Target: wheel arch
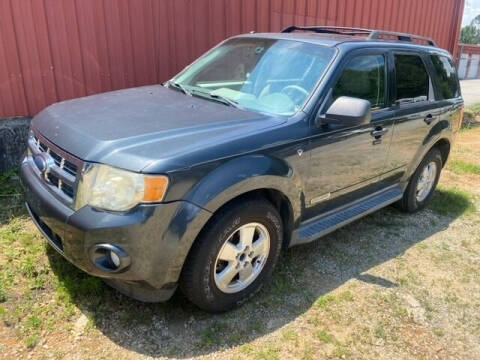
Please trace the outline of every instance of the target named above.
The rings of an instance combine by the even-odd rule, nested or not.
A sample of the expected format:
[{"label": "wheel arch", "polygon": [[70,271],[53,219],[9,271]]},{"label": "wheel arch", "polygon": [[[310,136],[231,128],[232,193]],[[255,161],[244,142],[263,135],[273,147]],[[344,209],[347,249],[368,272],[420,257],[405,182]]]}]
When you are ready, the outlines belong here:
[{"label": "wheel arch", "polygon": [[[196,185],[185,197],[185,203],[208,211],[211,216],[192,220],[194,224],[189,231],[184,232],[181,240],[182,244],[179,255],[177,271],[179,276],[182,269],[195,242],[215,216],[223,208],[237,201],[259,198],[266,199],[276,208],[282,218],[283,226],[283,245],[286,249],[290,241],[290,236],[294,228],[300,222],[303,194],[301,183],[295,173],[283,160],[261,155],[253,155],[232,160],[212,171],[200,181]],[[190,214],[184,216],[195,216],[192,212]]]},{"label": "wheel arch", "polygon": [[255,193],[262,194],[274,204],[288,204],[294,222],[298,221],[301,216],[303,187],[301,180],[292,168],[284,160],[264,155],[251,155],[234,159],[213,170],[197,183],[193,189],[186,195],[185,200],[214,213],[227,203],[241,197],[250,196]]},{"label": "wheel arch", "polygon": [[[295,217],[292,204],[288,197],[278,189],[268,188],[261,188],[252,190],[239,195],[231,199],[218,208],[213,214],[221,212],[223,208],[231,205],[232,203],[246,201],[260,198],[269,201],[277,210],[282,220],[283,226],[283,248],[288,248],[291,239],[290,238],[295,225]],[[202,230],[207,226],[209,222],[213,220],[213,215],[203,227]],[[200,235],[201,231],[197,234]]]},{"label": "wheel arch", "polygon": [[404,179],[408,181],[414,173],[426,155],[434,148],[438,148],[441,153],[442,159],[442,166],[444,166],[448,158],[450,153],[452,140],[448,137],[437,137],[426,144],[420,149],[415,157],[414,161],[412,161],[409,167]]},{"label": "wheel arch", "polygon": [[449,140],[445,138],[442,138],[437,141],[431,147],[429,151],[434,148],[438,148],[440,150],[442,157],[442,167],[444,167],[449,157],[450,152],[451,148],[451,144]]}]

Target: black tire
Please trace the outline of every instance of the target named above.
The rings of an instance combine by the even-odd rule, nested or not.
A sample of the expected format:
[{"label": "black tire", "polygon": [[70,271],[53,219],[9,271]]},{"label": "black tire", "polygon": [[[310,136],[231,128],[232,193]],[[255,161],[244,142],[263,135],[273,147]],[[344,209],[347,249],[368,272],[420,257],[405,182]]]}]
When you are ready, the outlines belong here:
[{"label": "black tire", "polygon": [[[397,207],[406,212],[411,213],[417,212],[425,207],[431,198],[438,183],[443,163],[441,153],[439,149],[433,147],[426,155],[412,176],[406,189],[402,199],[397,203]],[[435,162],[437,170],[433,184],[427,196],[422,201],[418,201],[417,196],[417,185],[423,170],[430,162]]]},{"label": "black tire", "polygon": [[[198,237],[190,251],[183,269],[180,281],[180,289],[190,301],[202,309],[211,312],[224,312],[240,306],[258,292],[262,286],[271,275],[279,258],[281,251],[283,236],[283,226],[281,218],[274,206],[266,200],[245,200],[234,202],[217,212]],[[241,226],[252,222],[259,223],[267,229],[270,240],[268,255],[261,271],[252,283],[242,290],[235,293],[226,293],[220,290],[215,281],[217,256],[226,242]]]}]

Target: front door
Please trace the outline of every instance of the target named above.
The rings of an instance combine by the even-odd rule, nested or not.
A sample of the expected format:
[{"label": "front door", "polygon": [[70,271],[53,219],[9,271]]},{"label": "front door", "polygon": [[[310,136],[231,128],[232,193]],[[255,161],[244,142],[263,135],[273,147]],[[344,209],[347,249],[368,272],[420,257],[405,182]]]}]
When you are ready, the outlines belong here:
[{"label": "front door", "polygon": [[[366,53],[357,53],[346,61],[340,76],[331,90],[330,104],[337,98],[341,96],[349,96],[369,100],[372,106],[372,121],[368,124],[347,128],[331,126],[316,128],[310,144],[311,157],[310,168],[310,176],[307,182],[306,200],[307,218],[312,217],[320,213],[342,205],[381,188],[379,181],[380,177],[385,171],[385,166],[393,131],[393,112],[390,108],[388,98],[388,87],[387,54],[381,51]],[[326,111],[327,105],[321,111]]]}]

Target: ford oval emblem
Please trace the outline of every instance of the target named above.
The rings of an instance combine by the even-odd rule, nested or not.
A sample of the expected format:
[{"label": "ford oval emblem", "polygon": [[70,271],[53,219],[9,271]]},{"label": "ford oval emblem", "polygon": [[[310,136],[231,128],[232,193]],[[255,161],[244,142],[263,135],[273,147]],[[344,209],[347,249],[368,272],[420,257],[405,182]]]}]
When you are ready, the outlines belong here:
[{"label": "ford oval emblem", "polygon": [[44,156],[40,155],[35,155],[33,159],[35,164],[41,173],[45,172],[47,169],[47,165],[48,167],[47,161]]}]

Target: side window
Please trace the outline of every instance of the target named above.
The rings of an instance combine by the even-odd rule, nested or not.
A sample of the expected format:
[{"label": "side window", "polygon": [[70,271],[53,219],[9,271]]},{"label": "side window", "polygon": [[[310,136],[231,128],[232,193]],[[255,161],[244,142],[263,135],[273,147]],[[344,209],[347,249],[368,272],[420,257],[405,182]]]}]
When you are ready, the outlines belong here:
[{"label": "side window", "polygon": [[396,101],[402,103],[407,103],[421,101],[425,101],[431,98],[430,79],[422,59],[417,55],[394,54],[395,62],[396,86]]},{"label": "side window", "polygon": [[459,85],[457,75],[455,68],[450,59],[445,56],[431,55],[430,57],[435,69],[435,74],[437,81],[439,87],[440,99],[448,99],[455,98],[459,96]]},{"label": "side window", "polygon": [[349,62],[337,83],[333,89],[333,100],[341,96],[346,96],[358,98],[370,101],[373,110],[385,107],[385,59],[383,55],[364,55],[356,57]]}]

